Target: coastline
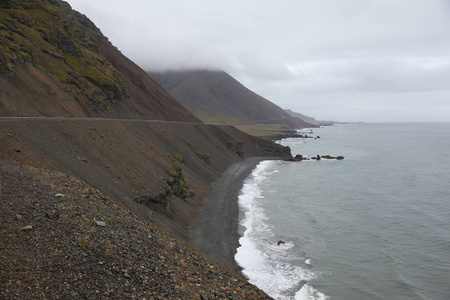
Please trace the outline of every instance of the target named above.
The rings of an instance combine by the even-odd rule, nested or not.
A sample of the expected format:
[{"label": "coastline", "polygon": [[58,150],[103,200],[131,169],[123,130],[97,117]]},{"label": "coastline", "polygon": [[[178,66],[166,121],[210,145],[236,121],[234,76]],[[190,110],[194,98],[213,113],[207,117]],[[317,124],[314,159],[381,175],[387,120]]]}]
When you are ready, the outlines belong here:
[{"label": "coastline", "polygon": [[219,179],[212,183],[210,194],[202,200],[203,204],[198,211],[198,216],[193,223],[191,227],[191,244],[197,249],[210,257],[219,263],[227,267],[232,271],[241,274],[241,269],[234,259],[239,243],[240,236],[238,231],[239,223],[239,206],[238,199],[239,193],[242,188],[244,181],[261,161],[275,159],[272,157],[254,157],[248,158],[241,162],[235,163],[226,170]]}]

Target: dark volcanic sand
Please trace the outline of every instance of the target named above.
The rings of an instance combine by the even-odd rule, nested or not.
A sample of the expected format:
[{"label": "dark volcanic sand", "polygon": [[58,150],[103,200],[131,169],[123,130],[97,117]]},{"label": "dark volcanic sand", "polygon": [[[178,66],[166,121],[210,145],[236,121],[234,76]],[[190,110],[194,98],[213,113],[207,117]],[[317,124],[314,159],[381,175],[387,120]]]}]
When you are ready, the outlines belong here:
[{"label": "dark volcanic sand", "polygon": [[203,204],[199,210],[199,216],[194,222],[191,228],[192,244],[198,249],[218,262],[228,267],[235,272],[240,272],[241,270],[234,259],[239,243],[240,236],[238,232],[239,220],[239,213],[238,196],[245,179],[257,165],[260,161],[274,158],[265,158],[257,157],[247,159],[242,162],[236,163],[229,167],[222,175],[222,177],[215,181],[212,186],[211,193],[207,197],[203,199]]}]

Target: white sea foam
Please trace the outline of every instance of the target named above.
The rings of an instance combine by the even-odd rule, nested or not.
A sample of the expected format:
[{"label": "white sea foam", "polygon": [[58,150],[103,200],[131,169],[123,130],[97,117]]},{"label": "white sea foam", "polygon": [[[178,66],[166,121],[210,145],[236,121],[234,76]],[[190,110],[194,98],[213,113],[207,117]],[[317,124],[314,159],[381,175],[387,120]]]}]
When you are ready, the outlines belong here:
[{"label": "white sea foam", "polygon": [[307,283],[303,285],[303,286],[295,295],[295,300],[323,300],[328,299],[328,297],[322,293],[319,292],[315,289],[309,284]]},{"label": "white sea foam", "polygon": [[[390,299],[395,294],[397,298],[410,299],[449,299],[450,291],[448,280],[450,261],[449,251],[450,229],[448,203],[450,172],[450,156],[446,155],[450,146],[450,124],[431,124],[427,125],[405,124],[348,124],[343,126],[322,128],[313,130],[321,139],[298,139],[306,143],[296,145],[294,140],[288,142],[292,152],[305,156],[321,154],[344,155],[345,161],[328,160],[293,163],[275,162],[256,169],[266,178],[253,174],[262,180],[259,184],[250,176],[247,188],[252,187],[256,193],[252,196],[245,192],[241,200],[246,198],[253,206],[240,206],[247,211],[247,220],[241,215],[242,246],[239,250],[237,258],[250,280],[276,299],[368,299],[377,298]],[[286,244],[275,245],[282,239]],[[306,259],[311,259],[311,265],[306,264]],[[281,172],[271,174],[276,168]]]},{"label": "white sea foam", "polygon": [[289,254],[289,250],[294,247],[293,241],[287,241],[283,244],[277,245],[276,240],[271,227],[266,223],[267,218],[264,210],[259,201],[264,198],[261,187],[266,184],[270,174],[274,174],[278,170],[275,170],[276,162],[270,161],[264,161],[259,164],[245,182],[239,197],[239,203],[242,215],[240,224],[245,229],[243,235],[240,239],[241,246],[238,248],[235,258],[237,262],[243,269],[243,274],[249,278],[249,281],[262,289],[276,299],[292,299],[295,291],[299,289],[304,282],[312,279],[315,277],[314,273],[310,270],[302,268],[300,264],[293,264],[289,261],[304,261],[304,257],[296,257],[292,254]]}]

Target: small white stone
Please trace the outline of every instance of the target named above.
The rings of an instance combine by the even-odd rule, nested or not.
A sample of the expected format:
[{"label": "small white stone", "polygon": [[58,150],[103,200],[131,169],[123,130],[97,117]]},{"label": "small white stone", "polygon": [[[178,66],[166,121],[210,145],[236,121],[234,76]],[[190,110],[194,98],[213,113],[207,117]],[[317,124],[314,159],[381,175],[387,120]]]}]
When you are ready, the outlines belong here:
[{"label": "small white stone", "polygon": [[98,221],[96,220],[97,225],[100,226],[105,227],[106,226],[106,222],[102,221]]},{"label": "small white stone", "polygon": [[22,228],[21,227],[21,231],[29,231],[33,230],[33,226],[31,225],[27,225],[29,226],[26,226]]}]

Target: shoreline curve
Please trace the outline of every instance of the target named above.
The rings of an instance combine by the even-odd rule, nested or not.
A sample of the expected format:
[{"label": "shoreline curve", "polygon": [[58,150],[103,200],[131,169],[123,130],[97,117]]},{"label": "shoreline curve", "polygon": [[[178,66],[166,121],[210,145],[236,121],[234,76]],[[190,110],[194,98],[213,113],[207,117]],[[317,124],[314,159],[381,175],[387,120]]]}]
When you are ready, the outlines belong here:
[{"label": "shoreline curve", "polygon": [[210,194],[202,200],[202,205],[198,210],[198,215],[191,226],[190,231],[191,239],[190,243],[200,251],[224,266],[228,267],[232,271],[241,275],[241,269],[236,262],[234,257],[240,244],[239,243],[240,235],[238,231],[239,223],[239,208],[238,197],[245,180],[260,162],[266,160],[274,160],[274,157],[252,157],[232,165],[223,173],[221,177],[212,183]]}]

